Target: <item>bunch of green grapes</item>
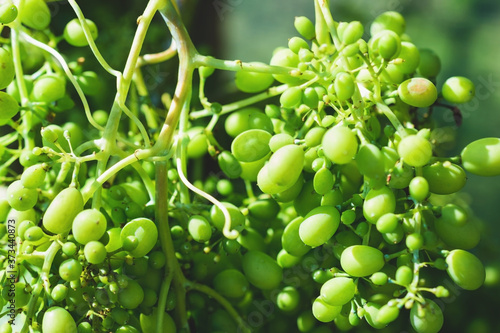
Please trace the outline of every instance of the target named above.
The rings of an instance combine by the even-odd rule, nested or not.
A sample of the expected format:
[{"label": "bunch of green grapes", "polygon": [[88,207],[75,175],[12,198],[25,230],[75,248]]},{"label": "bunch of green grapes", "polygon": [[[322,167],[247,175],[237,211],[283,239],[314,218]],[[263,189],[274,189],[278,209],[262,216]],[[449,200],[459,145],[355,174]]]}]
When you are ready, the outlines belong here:
[{"label": "bunch of green grapes", "polygon": [[[438,332],[444,324],[440,301],[450,296],[449,281],[466,291],[480,288],[486,278],[483,264],[472,252],[480,240],[480,229],[471,211],[453,196],[466,185],[466,172],[483,176],[500,176],[500,138],[483,138],[467,145],[459,156],[443,157],[434,153],[432,111],[453,112],[458,123],[461,119],[457,106],[474,98],[474,85],[468,78],[458,76],[447,79],[439,93],[436,86],[441,60],[430,50],[417,47],[405,33],[405,19],[397,12],[386,12],[377,17],[366,32],[361,22],[335,22],[325,1],[315,1],[316,23],[300,15],[294,21],[298,35],[289,39],[288,47],[276,49],[269,64],[221,60],[197,52],[180,18],[176,1],[150,0],[140,20],[123,72],[111,67],[98,50],[98,26],[84,15],[75,0],[68,1],[78,18],[68,18],[64,31],[52,30],[50,8],[44,0],[6,1],[0,2],[1,41],[0,54],[0,178],[5,191],[0,199],[1,274],[0,332],[286,332],[293,331],[317,333],[360,328],[407,329],[410,325],[419,333]],[[141,68],[170,59],[177,54],[179,76],[174,90],[159,93],[146,87]],[[235,86],[248,96],[224,105],[210,100],[208,92],[214,70],[235,71]],[[164,17],[173,44],[161,53],[140,55],[147,31],[157,11]],[[104,90],[97,72],[103,69],[116,79],[116,95],[111,105],[99,104]],[[84,58],[66,59],[59,49],[89,48],[102,68],[92,68]]]}]

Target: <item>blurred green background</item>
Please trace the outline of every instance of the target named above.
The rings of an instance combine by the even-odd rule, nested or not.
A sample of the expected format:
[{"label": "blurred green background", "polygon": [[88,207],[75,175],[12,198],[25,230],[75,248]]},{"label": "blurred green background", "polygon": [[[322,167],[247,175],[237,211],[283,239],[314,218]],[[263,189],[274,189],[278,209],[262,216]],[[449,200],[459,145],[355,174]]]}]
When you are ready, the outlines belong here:
[{"label": "blurred green background", "polygon": [[[463,126],[456,127],[450,113],[436,111],[432,117],[448,130],[442,132],[449,142],[444,153],[450,156],[458,154],[466,144],[476,139],[489,136],[500,137],[500,0],[330,0],[334,19],[341,21],[360,20],[367,28],[377,15],[385,11],[394,10],[401,12],[407,20],[407,33],[418,47],[433,49],[442,59],[442,71],[438,79],[438,88],[450,75],[468,76],[476,85],[477,92],[474,100],[460,107],[463,115]],[[275,47],[287,45],[288,38],[297,35],[292,23],[295,16],[314,17],[313,0],[182,0],[182,8],[195,44],[200,51],[221,58],[268,62]],[[500,204],[500,177],[486,178],[469,175],[469,180],[460,197],[469,204],[478,218],[483,221],[483,240],[474,252],[490,267],[486,286],[478,291],[470,292],[455,290],[452,298],[445,306],[445,325],[443,332],[487,333],[500,332],[498,318],[500,271],[499,267],[500,249],[498,238],[500,231],[498,212]],[[135,27],[135,20],[141,13],[147,1],[127,0],[79,1],[85,15],[97,22],[101,33],[97,41],[105,57],[114,68],[122,69]],[[169,90],[175,82],[175,67],[169,64],[161,64],[146,69],[145,76],[148,85],[153,89]],[[148,35],[145,52],[157,52],[167,47],[170,42],[162,18],[156,17]],[[75,15],[64,1],[51,5],[58,11],[54,22],[62,30],[69,18]],[[227,76],[217,82],[214,90],[227,92],[224,80],[232,76]],[[92,56],[88,55],[89,66],[92,66]],[[109,77],[109,86],[113,89],[114,85]],[[109,101],[114,96],[110,90]],[[79,49],[78,55],[86,51]]]}]

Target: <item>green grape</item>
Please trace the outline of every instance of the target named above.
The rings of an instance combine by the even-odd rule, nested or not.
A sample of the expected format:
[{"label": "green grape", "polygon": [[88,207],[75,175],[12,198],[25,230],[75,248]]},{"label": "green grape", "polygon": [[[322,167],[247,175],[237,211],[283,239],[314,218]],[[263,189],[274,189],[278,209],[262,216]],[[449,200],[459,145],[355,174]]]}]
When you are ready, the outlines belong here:
[{"label": "green grape", "polygon": [[132,279],[128,279],[126,287],[120,290],[118,294],[118,301],[123,308],[131,310],[136,308],[143,302],[144,298],[144,292],[143,288],[139,284],[139,283]]},{"label": "green grape", "polygon": [[105,234],[107,226],[107,222],[106,218],[99,210],[95,209],[86,209],[77,214],[73,221],[72,228],[72,232],[75,239],[79,243],[84,245],[91,241],[97,241]]},{"label": "green grape", "polygon": [[242,259],[242,264],[243,272],[250,283],[259,289],[270,290],[277,288],[283,279],[283,273],[282,269],[275,260],[265,253],[263,252],[251,250],[244,255]]},{"label": "green grape", "polygon": [[385,164],[384,157],[382,153],[378,147],[372,144],[368,143],[361,146],[355,158],[356,163],[361,174],[370,178],[375,179],[381,179],[385,180]]},{"label": "green grape", "polygon": [[279,309],[286,312],[290,312],[296,310],[300,302],[300,296],[299,292],[295,287],[291,286],[286,286],[279,292],[276,299],[276,303]]},{"label": "green grape", "polygon": [[348,23],[342,31],[339,31],[339,28],[337,28],[339,37],[342,42],[347,45],[352,44],[356,42],[362,37],[364,32],[364,28],[360,21],[352,21]]},{"label": "green grape", "polygon": [[340,313],[342,309],[342,306],[336,306],[326,303],[320,296],[313,301],[312,308],[312,312],[314,316],[318,321],[326,323],[334,320]]},{"label": "green grape", "polygon": [[219,194],[223,196],[228,196],[232,194],[233,192],[233,186],[232,182],[227,179],[222,179],[218,181],[216,185],[216,189]]},{"label": "green grape", "polygon": [[83,269],[82,266],[78,260],[74,259],[67,259],[60,264],[59,269],[59,276],[66,281],[73,281],[79,279]]},{"label": "green grape", "polygon": [[410,195],[412,198],[418,202],[421,202],[426,199],[429,194],[429,184],[426,178],[419,176],[417,176],[412,179],[409,185],[409,189]]},{"label": "green grape", "polygon": [[46,74],[41,76],[36,80],[35,80],[32,93],[35,100],[40,102],[51,103],[64,97],[66,91],[65,88],[65,82],[64,78],[54,74]]},{"label": "green grape", "polygon": [[399,35],[401,35],[405,32],[406,24],[404,17],[400,13],[393,11],[388,11],[381,14],[375,18],[370,27],[370,34],[373,36],[381,31],[386,30],[390,30],[395,32]]},{"label": "green grape", "polygon": [[399,154],[403,160],[403,162],[415,167],[420,167],[426,165],[430,160],[432,156],[432,146],[430,142],[426,139],[418,135],[409,135],[400,140],[397,150]]},{"label": "green grape", "polygon": [[351,278],[343,277],[334,277],[323,284],[320,291],[320,298],[330,305],[339,306],[346,304],[351,301],[354,296],[356,290],[356,286]]},{"label": "green grape", "polygon": [[291,38],[290,38],[288,42],[288,46],[290,50],[291,50],[295,53],[298,54],[301,49],[309,49],[309,44],[303,39],[299,37],[295,36]]},{"label": "green grape", "polygon": [[254,229],[249,227],[242,230],[237,238],[238,243],[242,246],[248,250],[255,250],[265,252],[266,248],[266,244],[264,239],[260,233]]},{"label": "green grape", "polygon": [[188,225],[188,229],[189,233],[193,238],[197,242],[203,243],[211,239],[212,233],[212,228],[210,224],[207,219],[200,215],[193,215],[189,218]]},{"label": "green grape", "polygon": [[22,173],[21,178],[21,182],[24,187],[34,189],[41,187],[44,183],[48,167],[46,164],[36,164],[29,167]]},{"label": "green grape", "polygon": [[441,92],[444,98],[449,102],[457,104],[461,104],[466,103],[472,100],[475,95],[475,87],[473,82],[469,79],[465,77],[459,76],[455,76],[447,79],[443,84]]},{"label": "green grape", "polygon": [[420,62],[420,56],[418,48],[413,44],[409,42],[401,41],[401,49],[398,55],[398,59],[401,59],[401,61],[395,63],[397,67],[402,73],[406,74],[410,74],[415,72]]},{"label": "green grape", "polygon": [[327,168],[323,167],[315,173],[313,180],[314,189],[318,194],[323,195],[327,193],[331,190],[333,189],[335,178],[331,171]]},{"label": "green grape", "polygon": [[447,273],[458,286],[466,290],[475,290],[482,286],[485,280],[486,274],[484,266],[478,258],[473,254],[464,250],[456,249],[450,252],[446,257],[447,269]]},{"label": "green grape", "polygon": [[329,129],[323,136],[322,143],[324,155],[333,162],[337,164],[345,164],[350,163],[357,151],[358,143],[355,135],[347,126],[337,126]]},{"label": "green grape", "polygon": [[412,326],[417,333],[436,333],[440,332],[444,322],[443,314],[441,308],[433,301],[429,299],[425,299],[425,305],[415,305],[411,308],[410,313],[410,321]]},{"label": "green grape", "polygon": [[257,129],[252,129],[243,132],[238,135],[233,141],[231,145],[231,150],[233,155],[238,161],[243,162],[254,162],[259,160],[263,158],[270,152],[269,143],[272,136],[269,132],[263,130]]},{"label": "green grape", "polygon": [[[291,50],[287,48],[283,48],[274,52],[272,57],[270,61],[270,65],[275,66],[294,68],[298,68],[297,67],[299,63],[299,59],[298,55]],[[281,74],[273,74],[273,77],[278,81],[282,83],[286,83],[290,85],[295,85],[299,84],[304,81],[299,77],[294,77],[289,75]]]},{"label": "green grape", "polygon": [[146,218],[141,217],[132,220],[125,225],[121,231],[120,236],[122,244],[128,236],[134,236],[138,241],[138,245],[133,251],[129,251],[130,255],[136,258],[145,256],[149,252],[153,249],[158,239],[158,231],[156,226],[154,222]]},{"label": "green grape", "polygon": [[289,268],[294,266],[300,263],[302,258],[300,257],[294,256],[290,254],[289,254],[286,250],[282,249],[278,252],[277,258],[277,262],[281,268]]},{"label": "green grape", "polygon": [[84,249],[84,254],[87,261],[92,264],[99,264],[103,263],[107,256],[107,252],[105,246],[101,242],[97,241],[90,241],[85,244]]},{"label": "green grape", "polygon": [[247,107],[232,113],[227,117],[224,124],[225,130],[227,134],[234,138],[241,133],[250,129],[259,129],[264,130],[270,133],[274,132],[273,131],[273,125],[270,118],[264,113],[259,109],[255,107]]},{"label": "green grape", "polygon": [[370,279],[373,284],[380,286],[385,285],[388,281],[388,277],[386,273],[382,272],[376,272],[371,275]]},{"label": "green grape", "polygon": [[189,138],[189,142],[187,148],[187,152],[188,158],[194,159],[199,158],[203,156],[207,153],[208,149],[208,139],[204,128],[200,126],[196,126],[190,128],[187,132]]},{"label": "green grape", "polygon": [[314,316],[311,311],[312,310],[306,310],[308,311],[304,311],[297,316],[297,327],[300,333],[301,332],[308,332],[312,330],[315,325],[316,321],[315,317]]},{"label": "green grape", "polygon": [[116,329],[115,333],[140,333],[140,331],[136,328],[134,326],[128,325],[123,325]]},{"label": "green grape", "polygon": [[406,245],[409,250],[412,251],[418,250],[422,248],[424,244],[424,239],[422,235],[418,233],[412,233],[406,236]]},{"label": "green grape", "polygon": [[302,95],[302,103],[313,109],[317,108],[318,107],[319,99],[318,92],[314,86],[312,86],[304,89]]},{"label": "green grape", "polygon": [[74,256],[76,253],[78,249],[77,245],[75,243],[71,242],[68,241],[62,245],[62,251],[65,255],[70,256]]},{"label": "green grape", "polygon": [[243,297],[249,288],[249,283],[247,279],[243,273],[236,269],[231,268],[222,271],[215,276],[213,281],[214,289],[219,292],[223,296],[235,299]]},{"label": "green grape", "polygon": [[[231,219],[231,229],[241,229],[245,222],[245,218],[239,209],[235,205],[228,202],[221,202],[226,207],[229,212]],[[224,215],[222,211],[218,207],[214,205],[210,211],[210,218],[213,225],[220,231],[222,231],[224,227],[225,221]]]},{"label": "green grape", "polygon": [[398,268],[396,272],[395,277],[397,283],[403,286],[409,286],[412,281],[413,277],[413,272],[411,268],[407,266],[404,265],[399,267]]},{"label": "green grape", "polygon": [[351,98],[355,91],[355,83],[353,77],[349,74],[345,72],[339,72],[336,76],[333,84],[336,96],[337,96],[338,100],[342,102],[347,100]]},{"label": "green grape", "polygon": [[376,321],[382,324],[386,325],[394,321],[398,318],[400,311],[398,307],[399,306],[384,304],[379,310],[376,319]]},{"label": "green grape", "polygon": [[24,239],[28,241],[35,242],[43,238],[45,235],[42,229],[38,226],[32,226],[25,231],[24,235]]},{"label": "green grape", "polygon": [[276,201],[286,203],[286,202],[290,202],[296,199],[300,194],[304,185],[304,181],[302,173],[296,182],[289,188],[273,195],[273,197]]},{"label": "green grape", "polygon": [[431,106],[437,99],[437,90],[434,84],[430,80],[423,78],[411,78],[401,83],[398,88],[398,95],[403,102],[411,106],[418,107],[422,108]]},{"label": "green grape", "polygon": [[309,18],[308,18],[304,16],[296,16],[294,22],[294,26],[297,31],[305,38],[309,40],[311,40],[316,37],[315,36],[315,30],[314,25]]},{"label": "green grape", "polygon": [[[19,111],[20,107],[18,103],[15,99],[5,92],[1,91],[0,92],[0,121],[5,121],[10,119],[14,117]],[[0,69],[0,73],[2,72]]]},{"label": "green grape", "polygon": [[280,206],[274,199],[268,198],[261,199],[252,202],[248,205],[248,209],[249,215],[260,220],[272,220],[277,217],[277,216],[280,211]]},{"label": "green grape", "polygon": [[286,133],[279,133],[274,135],[273,135],[269,141],[269,146],[272,152],[275,152],[280,148],[286,145],[293,144],[294,142],[294,138],[288,134]]},{"label": "green grape", "polygon": [[82,195],[80,191],[73,187],[69,187],[59,192],[49,205],[43,216],[42,221],[44,228],[50,232],[56,234],[61,234],[71,231],[72,223],[77,214],[83,210],[84,203]]},{"label": "green grape", "polygon": [[286,145],[277,150],[271,157],[268,163],[259,171],[257,183],[258,185],[264,193],[275,194],[283,191],[293,186],[299,178],[303,168],[304,158],[304,151],[300,146],[294,145]]},{"label": "green grape", "polygon": [[404,236],[404,230],[403,228],[399,223],[392,232],[382,234],[384,240],[388,243],[391,244],[397,244],[403,240]]},{"label": "green grape", "polygon": [[436,162],[423,168],[423,177],[428,181],[428,190],[433,193],[443,195],[455,193],[464,187],[467,179],[465,171],[458,165],[448,162]]},{"label": "green grape", "polygon": [[209,77],[214,73],[215,69],[214,67],[205,66],[201,66],[200,65],[199,70],[200,77],[205,78],[205,79]]},{"label": "green grape", "polygon": [[474,221],[469,221],[463,224],[457,223],[449,219],[441,217],[435,220],[435,230],[440,239],[448,246],[452,248],[457,248],[465,250],[474,248],[480,242],[480,230]]},{"label": "green grape", "polygon": [[377,230],[381,233],[389,233],[394,232],[394,231],[397,227],[399,224],[399,219],[395,214],[391,213],[387,213],[381,216],[380,216],[376,222],[376,226]]},{"label": "green grape", "polygon": [[12,3],[4,3],[0,5],[0,24],[6,25],[14,21],[16,18],[18,14],[18,10],[16,6]]},{"label": "green grape", "polygon": [[[235,83],[238,89],[243,92],[250,93],[254,93],[262,91],[270,87],[274,81],[274,78],[271,74],[247,71],[241,71],[236,72],[235,77]],[[259,63],[249,63],[254,65],[261,64]]]},{"label": "green grape", "polygon": [[366,196],[365,200],[363,204],[363,214],[367,221],[371,223],[375,224],[379,218],[385,214],[390,213],[394,213],[396,206],[396,200],[393,192],[388,186],[383,186],[378,189],[371,189]]},{"label": "green grape", "polygon": [[297,107],[300,103],[301,105],[302,95],[302,89],[301,91],[300,87],[297,87],[293,86],[295,87],[290,87],[288,88],[281,94],[280,99],[280,103],[282,107],[287,108],[292,108]]},{"label": "green grape", "polygon": [[19,211],[25,211],[30,209],[34,207],[38,200],[38,190],[24,187],[21,180],[16,180],[9,185],[6,192],[8,202],[11,207]]},{"label": "green grape", "polygon": [[500,175],[500,138],[482,138],[468,144],[461,152],[462,164],[465,170],[473,174],[481,176],[495,176]]},{"label": "green grape", "polygon": [[62,284],[57,284],[52,290],[50,295],[53,300],[57,302],[62,302],[66,297],[68,293],[68,287]]},{"label": "green grape", "polygon": [[322,141],[322,139],[326,131],[326,128],[317,126],[310,129],[306,134],[304,138],[305,143],[307,147],[314,147],[320,145]]},{"label": "green grape", "polygon": [[299,234],[299,230],[300,226],[304,219],[303,217],[297,217],[290,222],[289,222],[285,228],[281,237],[282,245],[283,249],[293,256],[300,257],[307,253],[311,248],[302,241]]},{"label": "green grape", "polygon": [[149,253],[149,258],[148,262],[151,267],[155,269],[160,269],[164,267],[166,263],[166,258],[163,252],[159,251],[154,251]]},{"label": "green grape", "polygon": [[299,231],[299,235],[304,244],[312,247],[316,247],[324,244],[332,237],[337,230],[340,224],[340,214],[336,208],[332,206],[321,206],[313,209],[305,216],[304,221],[300,224]]},{"label": "green grape", "polygon": [[[64,29],[64,33],[63,34],[64,38],[69,44],[73,46],[80,47],[88,45],[88,42],[81,24],[79,19],[75,18],[68,22]],[[97,27],[94,22],[88,19],[85,19],[86,23],[88,26],[91,36],[95,40],[98,36],[98,31]]]},{"label": "green grape", "polygon": [[102,88],[101,87],[101,82],[99,77],[97,73],[92,71],[86,71],[75,77],[77,78],[76,79],[82,89],[82,90],[86,95],[93,96],[98,95]]},{"label": "green grape", "polygon": [[379,249],[364,245],[354,245],[346,248],[342,253],[340,261],[343,270],[350,275],[356,277],[360,277],[367,276],[379,271],[385,264],[383,253]]},{"label": "green grape", "polygon": [[418,67],[418,71],[421,76],[428,78],[435,78],[439,73],[441,69],[441,62],[439,56],[433,51],[429,49],[419,49],[420,57],[420,62]]},{"label": "green grape", "polygon": [[51,332],[58,333],[56,332],[73,333],[78,333],[77,327],[75,321],[70,313],[62,307],[52,306],[45,311],[43,315],[42,322],[42,332]]},{"label": "green grape", "polygon": [[388,60],[392,59],[398,56],[401,50],[401,40],[398,35],[394,32],[390,30],[384,30],[376,35],[373,39],[374,39],[374,47],[378,48],[378,52],[383,59]]},{"label": "green grape", "polygon": [[380,329],[385,328],[386,324],[378,321],[378,318],[379,312],[382,307],[382,305],[374,302],[368,302],[363,306],[364,314],[364,318],[368,324],[372,327],[376,329]]},{"label": "green grape", "polygon": [[92,333],[92,325],[88,322],[80,322],[78,325],[78,333]]},{"label": "green grape", "polygon": [[238,178],[242,172],[242,168],[238,160],[230,152],[225,150],[220,153],[217,157],[218,163],[219,166],[226,176],[232,179]]}]

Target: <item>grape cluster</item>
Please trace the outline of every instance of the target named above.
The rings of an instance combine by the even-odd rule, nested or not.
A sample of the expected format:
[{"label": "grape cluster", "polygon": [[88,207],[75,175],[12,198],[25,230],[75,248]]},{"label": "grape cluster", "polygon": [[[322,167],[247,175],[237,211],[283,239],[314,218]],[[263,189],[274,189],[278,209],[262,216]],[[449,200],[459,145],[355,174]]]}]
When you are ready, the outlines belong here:
[{"label": "grape cluster", "polygon": [[[289,39],[287,47],[276,49],[268,63],[219,60],[196,52],[172,1],[151,0],[138,23],[138,30],[123,73],[112,68],[103,58],[94,42],[99,36],[97,25],[85,17],[74,0],[68,1],[79,18],[71,18],[59,35],[51,30],[51,9],[44,0],[6,1],[0,3],[0,22],[5,32],[0,49],[0,178],[5,189],[0,200],[1,273],[0,332],[290,332],[329,333],[334,325],[338,329],[410,327],[421,333],[439,332],[444,322],[439,300],[450,296],[449,282],[465,290],[477,290],[485,280],[485,267],[472,251],[480,241],[480,228],[469,209],[454,196],[467,182],[466,172],[482,176],[500,176],[500,138],[482,138],[467,145],[458,156],[444,157],[436,155],[432,112],[452,112],[458,124],[462,120],[457,106],[474,98],[474,83],[462,76],[448,78],[439,92],[436,86],[441,61],[433,51],[417,47],[405,33],[405,20],[398,12],[386,12],[377,17],[366,32],[361,22],[334,22],[326,1],[316,1],[316,22],[299,15],[294,22],[298,35]],[[141,67],[169,60],[176,52],[179,57],[179,80],[172,94],[148,90],[141,73]],[[97,105],[102,98],[101,79],[84,58],[67,59],[58,51],[63,48],[90,48],[102,68],[117,79],[113,106]],[[147,27],[157,11],[164,17],[173,38],[172,47],[162,53],[139,56]],[[209,99],[211,76],[218,70],[235,71],[234,84],[245,97],[225,106]],[[195,82],[199,84],[197,100],[193,95]]]}]

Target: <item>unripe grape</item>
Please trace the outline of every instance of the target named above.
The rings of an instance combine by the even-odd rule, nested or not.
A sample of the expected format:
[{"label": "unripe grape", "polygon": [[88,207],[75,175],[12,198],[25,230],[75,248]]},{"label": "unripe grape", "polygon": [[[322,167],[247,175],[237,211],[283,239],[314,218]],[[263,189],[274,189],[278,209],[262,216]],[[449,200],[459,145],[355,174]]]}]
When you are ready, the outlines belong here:
[{"label": "unripe grape", "polygon": [[327,193],[332,189],[334,185],[335,177],[331,171],[327,168],[323,167],[315,173],[313,180],[314,188],[317,193],[323,195]]},{"label": "unripe grape", "polygon": [[277,263],[277,262],[268,255],[260,251],[251,250],[244,255],[242,261],[242,265],[243,271],[246,277],[251,284],[260,289],[267,290],[271,290],[278,287],[283,278],[283,272],[281,267]]},{"label": "unripe grape", "polygon": [[394,11],[387,11],[377,16],[373,22],[370,27],[370,34],[373,36],[379,32],[385,30],[391,30],[395,32],[399,35],[401,35],[405,32],[406,24],[404,17],[398,12]]},{"label": "unripe grape", "polygon": [[273,135],[269,141],[269,146],[272,152],[275,152],[282,147],[294,143],[294,138],[288,134],[286,133],[279,133],[274,135]]},{"label": "unripe grape", "polygon": [[51,103],[62,98],[65,94],[65,80],[61,77],[54,74],[45,74],[40,77],[34,82],[33,91],[33,95],[35,100],[40,102]]},{"label": "unripe grape", "polygon": [[45,311],[43,315],[42,322],[42,332],[58,332],[73,333],[77,333],[77,327],[75,321],[70,313],[65,309],[61,307],[53,306]]},{"label": "unripe grape", "polygon": [[429,193],[429,185],[426,179],[426,178],[418,176],[418,177],[413,178],[409,185],[409,191],[412,198],[418,202],[425,200]]},{"label": "unripe grape", "polygon": [[468,144],[461,152],[462,164],[465,170],[473,174],[483,176],[495,176],[500,175],[500,138],[483,138]]},{"label": "unripe grape", "polygon": [[320,291],[320,296],[322,300],[331,305],[337,306],[341,306],[350,302],[354,295],[356,290],[356,286],[351,278],[343,277],[334,277],[323,284]]},{"label": "unripe grape", "polygon": [[379,271],[385,264],[383,253],[379,249],[364,245],[354,245],[346,248],[342,253],[340,261],[343,270],[350,275],[356,277],[360,277],[367,276]]},{"label": "unripe grape", "polygon": [[63,301],[66,297],[68,293],[68,287],[62,284],[57,284],[52,290],[50,296],[51,294],[51,297],[54,301],[59,302]]},{"label": "unripe grape", "polygon": [[[289,49],[285,48],[279,50],[274,53],[270,61],[270,65],[284,67],[297,68],[299,61],[299,56]],[[282,83],[287,83],[291,85],[298,84],[303,81],[301,78],[290,76],[292,75],[278,74],[273,74],[274,78],[278,81]]]},{"label": "unripe grape", "polygon": [[300,296],[299,291],[295,288],[291,286],[288,286],[282,289],[277,296],[276,301],[277,305],[279,309],[286,312],[290,312],[294,310],[298,307],[300,300]]},{"label": "unripe grape", "polygon": [[217,159],[219,166],[226,176],[227,176],[231,179],[238,178],[241,174],[242,172],[242,168],[238,160],[230,152],[225,150],[220,153],[217,157]]},{"label": "unripe grape", "polygon": [[[88,42],[81,24],[79,20],[76,18],[69,21],[65,27],[63,35],[65,40],[72,46],[80,47],[88,45]],[[88,19],[85,19],[87,25],[91,34],[91,38],[95,40],[98,36],[98,31],[97,27],[94,22]]]},{"label": "unripe grape", "polygon": [[399,85],[398,90],[398,94],[402,101],[409,105],[416,107],[427,107],[432,105],[436,101],[437,97],[437,90],[434,84],[430,81],[424,78],[412,78],[405,81]]},{"label": "unripe grape", "polygon": [[18,10],[16,6],[12,3],[7,2],[0,5],[0,24],[6,25],[14,21],[16,18],[18,14]]},{"label": "unripe grape", "polygon": [[281,239],[283,249],[287,251],[291,255],[299,257],[307,253],[311,248],[302,241],[299,234],[299,230],[300,226],[304,219],[303,217],[299,216],[288,223],[283,232]]},{"label": "unripe grape", "polygon": [[412,282],[413,276],[413,272],[411,268],[407,266],[404,265],[397,268],[395,275],[395,278],[397,283],[403,286],[407,286]]},{"label": "unripe grape", "polygon": [[[388,60],[392,59],[398,56],[400,52],[401,48],[401,41],[398,35],[391,31],[383,31],[373,38],[378,38],[377,45],[379,54],[383,59]],[[381,34],[381,36],[378,35]]]},{"label": "unripe grape", "polygon": [[24,187],[21,180],[16,180],[9,185],[6,191],[7,199],[10,206],[14,209],[18,211],[25,211],[30,209],[34,207],[38,200],[38,192],[36,189],[28,188]]},{"label": "unripe grape", "polygon": [[121,231],[120,236],[122,243],[130,236],[137,238],[138,242],[137,247],[129,252],[131,256],[138,258],[143,257],[152,250],[156,243],[158,239],[158,231],[156,226],[154,222],[148,219],[143,217],[139,217],[130,221],[125,225]]},{"label": "unripe grape", "polygon": [[270,133],[274,132],[273,131],[273,125],[270,118],[259,109],[255,107],[247,107],[232,113],[226,118],[224,126],[227,134],[234,138],[241,133],[250,129],[259,129],[264,130]]},{"label": "unripe grape", "polygon": [[142,287],[135,280],[129,279],[127,284],[118,294],[118,302],[126,309],[135,309],[141,304],[144,299],[144,291]]},{"label": "unripe grape", "polygon": [[448,101],[452,103],[459,104],[466,103],[472,100],[475,95],[475,87],[473,82],[469,79],[465,77],[459,76],[447,78],[442,87],[442,94],[444,98]]},{"label": "unripe grape", "polygon": [[280,102],[282,107],[288,108],[292,108],[298,106],[301,102],[302,94],[302,90],[298,87],[289,87],[284,91],[280,97]]},{"label": "unripe grape", "polygon": [[442,311],[440,307],[433,301],[429,299],[425,299],[425,305],[416,304],[411,308],[410,313],[410,321],[412,326],[417,333],[439,333],[443,325],[444,320]]},{"label": "unripe grape", "polygon": [[402,73],[406,74],[410,74],[414,73],[418,66],[420,62],[420,56],[418,48],[412,43],[403,41],[401,44],[401,49],[399,53],[397,58],[400,61],[395,62],[396,66]]},{"label": "unripe grape", "polygon": [[210,224],[207,219],[200,215],[194,215],[189,218],[188,224],[188,230],[193,239],[198,242],[203,243],[211,239],[212,233],[212,228]]},{"label": "unripe grape", "polygon": [[456,193],[465,186],[467,178],[464,170],[458,165],[448,162],[436,162],[423,168],[423,177],[428,181],[428,190],[433,193],[442,195]]},{"label": "unripe grape", "polygon": [[72,226],[72,231],[76,241],[82,244],[86,244],[91,241],[97,241],[105,234],[107,226],[107,222],[106,218],[99,210],[95,209],[87,209],[82,211],[74,218]]},{"label": "unripe grape", "polygon": [[311,20],[304,16],[296,16],[294,22],[294,26],[299,33],[300,34],[305,38],[309,40],[313,39],[315,36],[315,29],[314,25],[311,21]]},{"label": "unripe grape", "polygon": [[89,242],[85,244],[84,250],[84,254],[87,261],[92,264],[99,264],[103,263],[106,258],[107,254],[105,247],[101,242],[97,241],[89,241]]},{"label": "unripe grape", "polygon": [[299,37],[295,36],[291,38],[290,38],[288,42],[288,46],[290,50],[291,50],[295,53],[298,54],[301,49],[309,49],[309,44],[303,39]]},{"label": "unripe grape", "polygon": [[233,141],[231,145],[231,150],[233,155],[238,161],[243,162],[254,162],[259,160],[265,157],[270,151],[269,143],[272,136],[269,132],[259,129],[250,129],[239,134]]},{"label": "unripe grape", "polygon": [[24,238],[25,240],[35,242],[39,240],[45,236],[45,235],[42,229],[38,226],[32,226],[26,230],[24,234]]},{"label": "unripe grape", "polygon": [[376,225],[377,230],[381,233],[390,233],[394,231],[399,224],[399,219],[395,214],[391,213],[386,213],[378,218]]},{"label": "unripe grape", "polygon": [[398,307],[394,305],[390,305],[386,304],[379,309],[376,320],[377,321],[382,324],[386,325],[392,322],[398,318],[400,312]]},{"label": "unripe grape", "polygon": [[401,140],[399,144],[397,149],[399,154],[403,160],[403,162],[411,166],[418,167],[426,165],[430,160],[432,156],[432,147],[431,143],[427,140],[417,135],[408,135]]},{"label": "unripe grape", "polygon": [[[12,97],[8,94],[6,92],[0,91],[0,121],[8,120],[14,117],[19,111],[20,107],[17,101]],[[1,69],[0,72],[1,74]]]},{"label": "unripe grape", "polygon": [[339,37],[342,42],[347,45],[352,44],[359,40],[363,35],[364,31],[364,28],[360,21],[353,21],[348,23],[342,31],[341,34],[339,31]]},{"label": "unripe grape", "polygon": [[319,321],[324,323],[333,321],[340,313],[342,309],[342,306],[338,306],[330,305],[324,301],[320,296],[314,300],[312,307],[312,312],[315,318]]},{"label": "unripe grape", "polygon": [[482,286],[485,280],[486,275],[484,266],[478,258],[474,254],[460,249],[457,249],[450,252],[446,257],[447,269],[447,273],[458,286],[466,290],[475,290]]},{"label": "unripe grape", "polygon": [[379,218],[385,214],[395,212],[396,202],[394,194],[390,188],[386,186],[382,186],[381,188],[377,189],[371,189],[368,193],[363,204],[363,214],[367,221],[371,223],[375,224]]},{"label": "unripe grape", "polygon": [[25,0],[24,5],[21,12],[20,19],[23,24],[30,28],[37,30],[42,30],[48,27],[50,23],[51,19],[51,14],[48,6],[45,1],[41,0]]},{"label": "unripe grape", "polygon": [[358,145],[357,139],[354,133],[346,126],[337,126],[329,129],[324,135],[322,141],[323,151],[326,157],[336,164],[346,164],[351,162],[357,151]]},{"label": "unripe grape", "polygon": [[385,285],[388,281],[388,277],[386,273],[382,272],[374,272],[370,278],[370,279],[375,285],[379,285],[380,286]]},{"label": "unripe grape", "polygon": [[418,67],[418,71],[421,76],[428,78],[435,78],[439,73],[441,69],[441,63],[440,59],[437,54],[433,51],[429,49],[419,49],[420,57],[420,62]]},{"label": "unripe grape", "polygon": [[373,302],[367,302],[363,307],[364,314],[364,318],[368,324],[372,327],[376,329],[380,329],[385,328],[386,324],[377,320],[379,312],[382,306],[383,305]]},{"label": "unripe grape", "polygon": [[328,241],[334,234],[337,230],[340,224],[340,214],[336,208],[332,206],[320,206],[310,211],[305,217],[299,228],[299,235],[304,244],[314,247],[320,246]]},{"label": "unripe grape", "polygon": [[226,269],[217,274],[214,278],[213,285],[214,283],[214,289],[226,297],[233,298],[239,298],[243,297],[249,288],[249,284],[247,279],[243,273],[236,269]]},{"label": "unripe grape", "polygon": [[64,261],[60,264],[59,269],[59,276],[66,281],[71,281],[79,279],[81,274],[83,270],[82,266],[78,260],[72,258]]},{"label": "unripe grape", "polygon": [[355,89],[355,83],[353,77],[349,74],[345,72],[340,72],[342,73],[337,74],[335,78],[334,85],[335,92],[338,99],[342,102],[347,100],[353,96]]},{"label": "unripe grape", "polygon": [[[262,91],[270,87],[274,81],[274,78],[271,74],[255,72],[245,71],[242,70],[235,73],[235,83],[238,89],[243,92],[250,93],[254,93]],[[259,63],[250,63],[253,64],[261,64]]]},{"label": "unripe grape", "polygon": [[422,248],[424,244],[424,239],[422,235],[418,233],[410,233],[406,238],[406,244],[407,248],[411,251],[418,250]]}]

